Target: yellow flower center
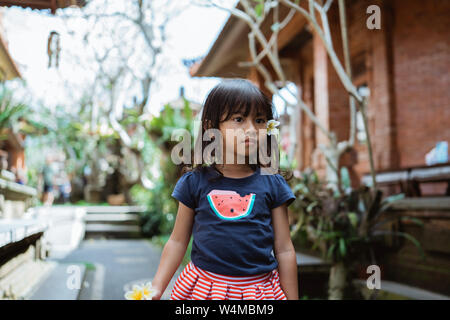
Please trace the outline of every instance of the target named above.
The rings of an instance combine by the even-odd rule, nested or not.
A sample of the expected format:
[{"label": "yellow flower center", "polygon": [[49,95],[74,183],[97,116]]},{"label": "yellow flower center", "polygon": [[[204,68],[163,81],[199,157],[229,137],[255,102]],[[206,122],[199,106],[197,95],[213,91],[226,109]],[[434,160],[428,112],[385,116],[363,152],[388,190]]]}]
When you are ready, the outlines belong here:
[{"label": "yellow flower center", "polygon": [[133,293],[132,298],[135,300],[142,300],[143,295],[141,290],[135,290]]}]

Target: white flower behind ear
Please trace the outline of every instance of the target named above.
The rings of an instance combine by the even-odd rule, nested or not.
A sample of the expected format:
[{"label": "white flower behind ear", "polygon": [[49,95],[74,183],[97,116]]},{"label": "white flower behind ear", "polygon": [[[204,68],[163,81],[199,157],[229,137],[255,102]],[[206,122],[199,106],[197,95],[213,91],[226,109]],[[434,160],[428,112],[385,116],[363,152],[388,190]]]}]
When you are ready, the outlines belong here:
[{"label": "white flower behind ear", "polygon": [[272,119],[273,120],[269,120],[267,124],[267,135],[277,134],[278,133],[278,129],[276,127],[280,125],[280,122]]}]

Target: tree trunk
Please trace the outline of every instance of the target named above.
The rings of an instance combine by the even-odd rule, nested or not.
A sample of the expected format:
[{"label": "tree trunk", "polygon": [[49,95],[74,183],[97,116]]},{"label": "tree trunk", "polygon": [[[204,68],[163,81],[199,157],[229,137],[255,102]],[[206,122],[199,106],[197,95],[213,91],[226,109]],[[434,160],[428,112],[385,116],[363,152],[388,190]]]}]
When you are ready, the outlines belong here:
[{"label": "tree trunk", "polygon": [[348,271],[346,267],[343,262],[339,262],[334,264],[331,268],[330,272],[329,281],[328,296],[329,300],[342,300],[344,295],[344,290],[347,284],[347,273]]}]

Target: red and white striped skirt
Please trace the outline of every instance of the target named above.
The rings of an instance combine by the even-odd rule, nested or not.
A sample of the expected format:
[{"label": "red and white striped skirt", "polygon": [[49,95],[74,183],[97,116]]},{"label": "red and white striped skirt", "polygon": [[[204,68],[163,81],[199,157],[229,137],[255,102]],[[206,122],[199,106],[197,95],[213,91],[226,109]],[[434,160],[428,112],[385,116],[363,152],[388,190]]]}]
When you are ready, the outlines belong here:
[{"label": "red and white striped skirt", "polygon": [[270,272],[262,274],[250,276],[227,276],[214,273],[196,267],[191,261],[177,278],[171,293],[170,300],[288,300],[281,288],[277,268]]}]

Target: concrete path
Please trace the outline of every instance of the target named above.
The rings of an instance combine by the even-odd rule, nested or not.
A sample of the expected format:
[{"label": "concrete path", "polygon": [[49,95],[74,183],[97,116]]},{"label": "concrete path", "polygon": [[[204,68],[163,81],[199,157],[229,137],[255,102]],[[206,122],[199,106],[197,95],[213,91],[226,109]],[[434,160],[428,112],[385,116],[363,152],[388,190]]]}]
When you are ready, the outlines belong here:
[{"label": "concrete path", "polygon": [[[120,240],[112,239],[105,240],[99,239],[90,239],[82,242],[78,248],[62,259],[54,260],[67,268],[67,266],[80,264],[84,264],[86,267],[83,278],[81,290],[77,298],[81,300],[123,300],[125,291],[131,289],[133,284],[142,282],[151,281],[157,270],[161,254],[161,248],[157,247],[146,240],[140,239],[139,240],[131,239]],[[163,301],[169,299],[171,290],[176,278],[181,272],[183,266],[180,266],[162,297]],[[57,281],[58,286],[66,286],[67,279],[62,279],[60,273],[59,277],[49,277],[47,281]],[[40,290],[40,295],[35,299],[45,299],[45,291]],[[55,292],[55,285],[51,285],[44,283],[42,287],[46,286]],[[72,274],[67,271],[67,278]]]},{"label": "concrete path", "polygon": [[[83,277],[86,273],[86,266],[83,264],[78,264],[70,263],[72,264],[57,263],[53,261],[48,261],[51,265],[51,269],[46,277],[42,280],[40,284],[35,287],[31,290],[32,292],[28,298],[30,300],[77,300],[81,290],[81,284]],[[75,275],[75,277],[71,277],[71,275]]]}]

